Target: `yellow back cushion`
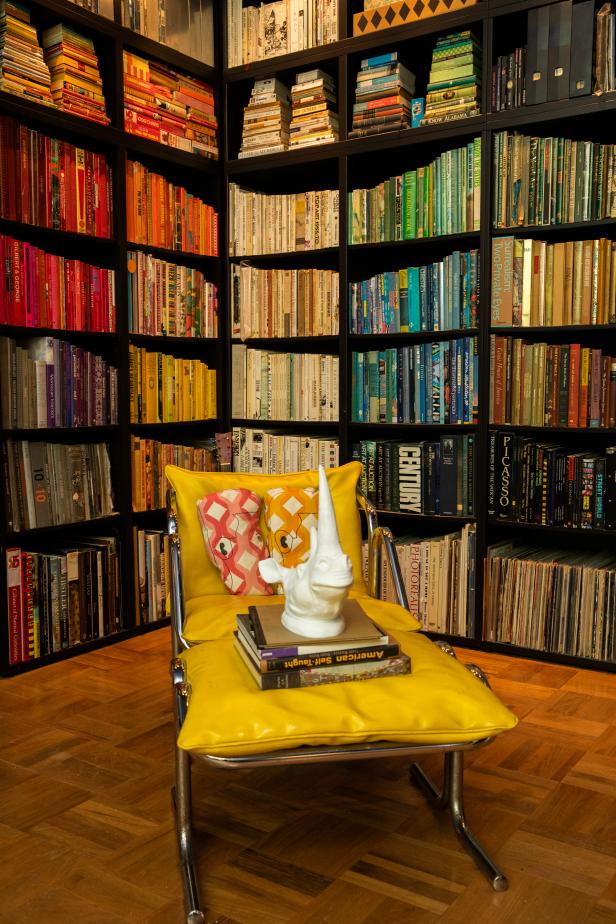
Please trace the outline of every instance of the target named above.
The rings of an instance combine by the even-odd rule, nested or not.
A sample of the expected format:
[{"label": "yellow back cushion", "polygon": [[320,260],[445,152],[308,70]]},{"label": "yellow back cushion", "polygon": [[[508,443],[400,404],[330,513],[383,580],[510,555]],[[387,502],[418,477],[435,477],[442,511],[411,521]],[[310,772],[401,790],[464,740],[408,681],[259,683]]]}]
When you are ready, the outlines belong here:
[{"label": "yellow back cushion", "polygon": [[[265,475],[224,472],[193,472],[171,465],[166,467],[166,475],[176,495],[179,531],[181,540],[182,572],[184,595],[186,601],[202,595],[227,593],[226,589],[217,570],[211,562],[206,552],[197,513],[197,501],[207,494],[230,488],[246,488],[263,498],[267,490],[273,487],[318,487],[318,471],[292,473],[284,475]],[[338,524],[342,548],[352,561],[355,588],[363,588],[361,549],[361,527],[356,495],[357,484],[361,470],[360,462],[352,462],[340,467],[326,470]],[[266,532],[262,510],[261,527],[265,536]]]}]

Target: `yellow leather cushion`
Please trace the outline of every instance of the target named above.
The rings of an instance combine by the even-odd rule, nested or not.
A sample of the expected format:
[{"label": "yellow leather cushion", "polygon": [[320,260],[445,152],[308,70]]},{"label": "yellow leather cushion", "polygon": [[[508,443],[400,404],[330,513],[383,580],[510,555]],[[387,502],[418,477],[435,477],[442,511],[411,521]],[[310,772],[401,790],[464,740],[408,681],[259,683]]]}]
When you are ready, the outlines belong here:
[{"label": "yellow leather cushion", "polygon": [[[248,612],[248,606],[279,604],[284,602],[284,596],[238,596],[223,593],[216,595],[204,595],[188,601],[185,607],[184,639],[193,644],[230,637],[236,626],[236,614]],[[396,604],[377,600],[359,592],[356,588],[351,588],[350,596],[360,599],[364,611],[380,626],[385,622],[396,636],[402,631],[417,630],[422,626],[409,612]]]},{"label": "yellow leather cushion", "polygon": [[398,633],[399,642],[412,661],[412,674],[405,676],[341,683],[304,689],[263,691],[258,688],[229,639],[207,642],[183,653],[191,692],[187,715],[177,740],[181,748],[198,753],[226,756],[256,754],[307,745],[342,745],[365,742],[384,741],[419,744],[440,743],[460,743],[495,735],[516,725],[517,719],[493,693],[453,658],[445,654],[426,637],[416,632]]},{"label": "yellow leather cushion", "polygon": [[[279,475],[263,475],[223,472],[193,472],[171,465],[165,468],[166,475],[176,494],[182,561],[182,577],[185,601],[208,594],[224,594],[226,590],[218,571],[207,556],[197,514],[196,503],[206,494],[230,488],[247,488],[261,497],[273,487],[318,487],[318,473],[314,471]],[[363,588],[361,553],[361,527],[356,495],[357,484],[361,469],[359,461],[326,471],[338,523],[342,548],[352,561],[355,587]],[[261,527],[265,535],[265,525],[262,513]]]}]

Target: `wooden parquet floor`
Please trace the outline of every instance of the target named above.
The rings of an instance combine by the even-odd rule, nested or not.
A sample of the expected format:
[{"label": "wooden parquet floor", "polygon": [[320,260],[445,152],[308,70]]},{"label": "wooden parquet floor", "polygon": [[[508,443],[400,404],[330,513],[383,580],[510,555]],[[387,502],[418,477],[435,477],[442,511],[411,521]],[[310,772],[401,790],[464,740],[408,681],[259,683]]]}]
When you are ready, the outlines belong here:
[{"label": "wooden parquet floor", "polygon": [[[303,768],[225,772],[200,767],[196,776],[196,845],[208,922],[227,924],[616,924],[616,676],[461,650],[460,659],[477,661],[487,672],[497,693],[522,719],[518,728],[467,759],[466,797],[469,822],[511,878],[508,893],[494,893],[458,843],[446,818],[430,809],[408,780],[404,761],[324,765],[317,771]],[[170,798],[173,730],[168,672],[169,632],[164,629],[0,684],[0,924],[126,924],[180,924],[184,921]]]}]

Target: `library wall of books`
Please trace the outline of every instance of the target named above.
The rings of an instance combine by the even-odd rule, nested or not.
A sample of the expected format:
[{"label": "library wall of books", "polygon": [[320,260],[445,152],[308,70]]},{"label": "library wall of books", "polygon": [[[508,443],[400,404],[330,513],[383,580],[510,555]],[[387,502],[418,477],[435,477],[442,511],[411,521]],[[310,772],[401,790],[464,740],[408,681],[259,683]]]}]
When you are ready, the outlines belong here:
[{"label": "library wall of books", "polygon": [[[455,9],[401,19],[400,4],[362,0],[119,0],[0,0],[0,543],[0,671],[8,676],[168,624],[169,566],[165,466],[275,474],[362,462],[360,487],[394,535],[411,611],[431,636],[469,647],[612,671],[616,662],[616,10],[612,0],[460,0]],[[393,575],[383,566],[379,580],[384,599],[395,599]]]}]

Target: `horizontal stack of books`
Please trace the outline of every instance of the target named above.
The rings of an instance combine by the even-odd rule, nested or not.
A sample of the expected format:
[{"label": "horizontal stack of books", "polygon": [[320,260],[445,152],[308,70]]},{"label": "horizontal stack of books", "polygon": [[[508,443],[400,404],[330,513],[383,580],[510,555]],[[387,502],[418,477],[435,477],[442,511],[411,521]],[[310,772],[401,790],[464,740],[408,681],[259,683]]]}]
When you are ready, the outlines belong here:
[{"label": "horizontal stack of books", "polygon": [[296,75],[296,83],[291,89],[292,119],[290,129],[290,147],[299,147],[339,141],[339,125],[334,82],[332,78],[319,68]]},{"label": "horizontal stack of books", "polygon": [[398,51],[362,59],[356,86],[356,98],[353,108],[352,128],[349,137],[357,137],[411,127],[411,101],[415,91],[415,76],[398,58]]},{"label": "horizontal stack of books", "polygon": [[13,0],[0,0],[0,90],[25,97],[45,105],[54,106],[51,90],[51,78],[40,47],[36,30],[30,23],[30,13],[28,9]]},{"label": "horizontal stack of books", "polygon": [[290,689],[324,684],[408,674],[411,670],[410,658],[401,652],[398,642],[370,620],[356,600],[347,600],[344,605],[345,629],[340,635],[329,639],[310,639],[294,634],[280,624],[284,605],[250,606],[248,614],[238,614],[234,639],[235,647],[254,680],[262,690]]},{"label": "horizontal stack of books", "polygon": [[472,33],[468,31],[449,34],[438,39],[433,54],[425,105],[425,114],[421,125],[429,125],[479,114],[480,110],[481,78],[481,48]]},{"label": "horizontal stack of books", "polygon": [[255,81],[249,102],[244,111],[242,142],[238,157],[243,158],[264,154],[274,153],[287,150],[289,145],[291,112],[289,90],[278,78],[265,78]]},{"label": "horizontal stack of books", "polygon": [[43,32],[42,39],[45,60],[49,68],[51,79],[51,89],[53,100],[59,109],[106,125],[111,122],[106,112],[103,86],[93,41],[75,32],[62,23]]}]

